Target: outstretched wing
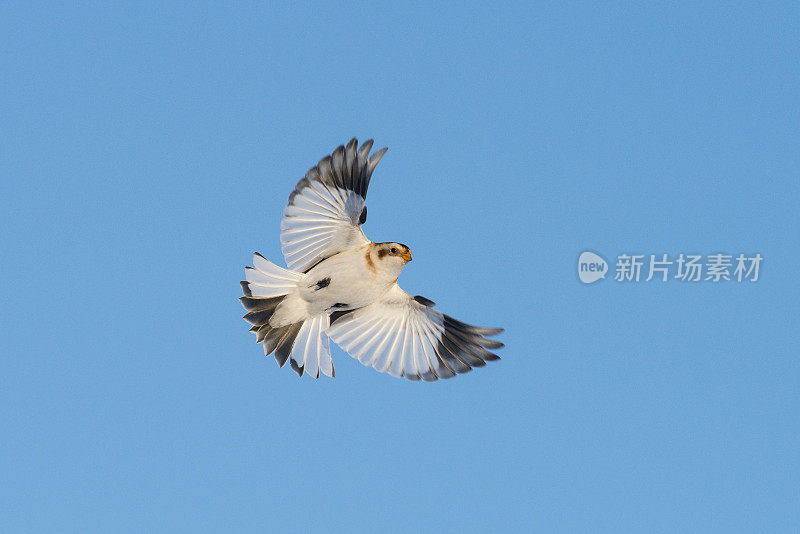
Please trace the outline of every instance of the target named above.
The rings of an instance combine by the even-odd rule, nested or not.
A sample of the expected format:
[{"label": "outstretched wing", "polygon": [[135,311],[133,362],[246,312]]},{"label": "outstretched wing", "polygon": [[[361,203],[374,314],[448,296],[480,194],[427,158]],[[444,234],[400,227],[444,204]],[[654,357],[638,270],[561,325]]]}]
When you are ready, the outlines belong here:
[{"label": "outstretched wing", "polygon": [[440,378],[449,378],[469,371],[474,367],[484,366],[486,361],[497,360],[498,356],[486,350],[501,348],[503,344],[485,337],[499,334],[504,329],[475,327],[456,320],[434,309],[434,303],[420,296],[412,297],[395,284],[385,296],[370,305],[352,311],[334,312],[331,316],[331,325],[327,331],[329,337],[352,356],[364,364],[397,377],[402,376],[410,380],[434,381]]},{"label": "outstretched wing", "polygon": [[360,227],[366,220],[365,200],[370,179],[377,164],[387,149],[383,148],[369,156],[373,141],[369,140],[359,147],[354,137],[345,147],[341,145],[329,156],[325,157],[298,182],[288,201],[281,224],[281,237],[282,251],[289,269],[304,272],[326,258],[353,247],[358,247],[369,242]]}]

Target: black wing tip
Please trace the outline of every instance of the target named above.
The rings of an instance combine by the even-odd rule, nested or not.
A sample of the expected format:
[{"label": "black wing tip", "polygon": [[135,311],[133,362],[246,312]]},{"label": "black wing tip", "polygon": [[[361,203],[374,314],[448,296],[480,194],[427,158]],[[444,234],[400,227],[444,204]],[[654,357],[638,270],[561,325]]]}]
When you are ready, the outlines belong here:
[{"label": "black wing tip", "polygon": [[495,336],[505,331],[505,328],[495,328],[479,327],[465,323],[443,313],[445,323],[456,329],[467,332],[471,334],[475,334],[483,336]]},{"label": "black wing tip", "polygon": [[476,333],[482,336],[495,336],[500,334],[506,331],[502,328],[479,327],[471,326],[470,324],[470,328]]},{"label": "black wing tip", "polygon": [[382,147],[371,154],[369,158],[370,161],[375,161],[375,164],[377,164],[377,161],[381,159],[386,152],[388,151],[388,147]]},{"label": "black wing tip", "polygon": [[412,298],[418,303],[428,307],[433,307],[435,306],[435,302],[420,295],[417,295]]},{"label": "black wing tip", "polygon": [[346,145],[339,145],[329,154],[321,158],[318,163],[307,172],[303,178],[298,181],[288,200],[288,204],[292,206],[295,196],[312,181],[318,181],[329,186],[342,187],[358,194],[365,199],[370,177],[379,161],[388,149],[388,147],[384,147],[370,154],[374,141],[370,138],[359,146],[357,138],[353,136]]},{"label": "black wing tip", "polygon": [[432,370],[429,371],[424,373],[420,373],[420,378],[421,378],[423,382],[433,382],[438,381],[440,377],[437,374],[437,373]]},{"label": "black wing tip", "polygon": [[498,360],[501,358],[488,350],[501,348],[505,345],[498,341],[488,339],[483,336],[500,334],[503,328],[488,328],[476,327],[444,315],[444,328],[437,352],[447,364],[458,374],[469,372],[472,368],[483,367],[489,362]]},{"label": "black wing tip", "polygon": [[406,378],[408,380],[413,382],[417,382],[421,380],[421,376],[420,376],[416,374],[409,374],[404,371],[402,373],[402,377]]}]

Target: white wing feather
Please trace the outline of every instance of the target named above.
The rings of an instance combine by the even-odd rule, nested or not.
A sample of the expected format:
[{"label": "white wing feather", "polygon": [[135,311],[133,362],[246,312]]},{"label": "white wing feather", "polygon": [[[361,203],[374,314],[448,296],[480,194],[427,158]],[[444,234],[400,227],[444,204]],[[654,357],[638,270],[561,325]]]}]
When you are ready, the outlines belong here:
[{"label": "white wing feather", "polygon": [[358,148],[356,139],[351,139],[346,148],[340,145],[330,156],[326,156],[299,181],[286,206],[281,224],[281,243],[287,266],[292,270],[305,272],[321,260],[348,249],[360,247],[370,242],[360,228],[366,217],[365,200],[369,181],[376,165],[387,149],[381,149],[368,157],[372,144],[371,139]]},{"label": "white wing feather", "polygon": [[387,294],[377,301],[360,309],[333,314],[327,335],[344,350],[365,365],[394,376],[415,380],[435,381],[439,378],[448,378],[499,357],[485,349],[503,347],[501,343],[483,337],[498,334],[502,329],[479,328],[455,320],[433,308],[433,303],[419,297],[413,298],[395,283]]}]

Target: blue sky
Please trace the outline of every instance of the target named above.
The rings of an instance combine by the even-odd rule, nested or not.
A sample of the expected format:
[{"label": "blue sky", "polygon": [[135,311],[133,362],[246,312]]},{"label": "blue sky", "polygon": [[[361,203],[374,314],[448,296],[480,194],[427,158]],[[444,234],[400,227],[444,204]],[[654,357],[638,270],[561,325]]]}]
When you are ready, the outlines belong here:
[{"label": "blue sky", "polygon": [[[9,532],[275,531],[796,532],[800,527],[800,382],[797,266],[800,145],[800,11],[796,3],[660,6],[525,3],[503,8],[479,2],[452,8],[417,4],[300,5],[128,4],[97,2],[71,7],[24,3],[0,7],[0,273],[0,362],[0,527]],[[319,158],[354,135],[390,147],[369,187],[367,236],[410,244],[415,259],[399,279],[405,290],[435,300],[439,309],[470,323],[506,327],[501,361],[452,380],[431,384],[402,382],[364,367],[335,348],[336,379],[301,379],[264,357],[241,317],[239,280],[255,249],[280,264],[279,216],[292,186]],[[612,263],[620,253],[760,253],[764,259],[757,283],[579,283],[575,263],[582,250],[597,251]]]}]

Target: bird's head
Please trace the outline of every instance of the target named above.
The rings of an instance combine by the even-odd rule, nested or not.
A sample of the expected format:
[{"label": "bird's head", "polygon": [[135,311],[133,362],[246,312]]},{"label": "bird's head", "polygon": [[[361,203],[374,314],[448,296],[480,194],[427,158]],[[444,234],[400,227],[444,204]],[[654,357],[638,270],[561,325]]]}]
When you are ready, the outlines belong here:
[{"label": "bird's head", "polygon": [[383,273],[396,279],[407,263],[412,260],[409,247],[403,244],[395,242],[376,243],[372,252],[375,261],[376,268]]},{"label": "bird's head", "polygon": [[402,261],[404,265],[412,260],[409,247],[403,244],[394,242],[378,243],[376,254],[380,261],[393,261],[397,262]]}]

